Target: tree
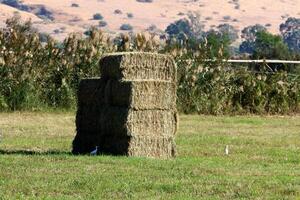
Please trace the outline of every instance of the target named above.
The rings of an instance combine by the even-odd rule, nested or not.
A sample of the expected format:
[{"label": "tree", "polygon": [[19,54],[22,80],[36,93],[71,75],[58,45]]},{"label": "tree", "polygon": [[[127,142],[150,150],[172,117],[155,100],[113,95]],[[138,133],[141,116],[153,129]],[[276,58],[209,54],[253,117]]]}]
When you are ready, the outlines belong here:
[{"label": "tree", "polygon": [[240,53],[247,53],[251,54],[253,53],[255,49],[254,44],[255,46],[256,34],[259,32],[263,31],[267,31],[267,30],[264,26],[257,24],[256,25],[245,27],[242,31],[241,37],[243,40],[239,48]]},{"label": "tree", "polygon": [[226,24],[222,24],[217,27],[219,33],[223,35],[227,35],[229,40],[230,40],[231,43],[235,42],[239,37],[238,34],[238,30],[237,30],[231,25],[224,23]]},{"label": "tree", "polygon": [[284,24],[283,22],[280,26],[280,31],[284,40],[284,42],[288,45],[289,49],[295,52],[300,53],[300,18],[288,18]]},{"label": "tree", "polygon": [[165,31],[171,38],[174,38],[180,41],[183,41],[188,39],[191,41],[195,41],[203,39],[204,31],[203,32],[204,26],[200,19],[200,15],[196,13],[188,13],[188,17],[176,21],[168,26]]},{"label": "tree", "polygon": [[181,19],[171,24],[167,27],[165,31],[169,36],[174,37],[177,39],[182,39],[182,37],[183,35],[192,36],[192,32],[190,24],[188,20],[186,19]]},{"label": "tree", "polygon": [[254,47],[253,58],[258,59],[264,58],[267,59],[285,59],[289,58],[290,54],[288,47],[284,42],[281,36],[277,35],[274,35],[265,31],[261,31],[256,33],[256,38],[254,43]]},{"label": "tree", "polygon": [[206,37],[207,45],[209,49],[209,56],[210,58],[223,57],[229,57],[230,55],[230,51],[229,47],[231,43],[230,39],[228,35],[229,34],[225,34],[218,31],[213,30],[209,30],[211,31],[206,32],[205,37]]},{"label": "tree", "polygon": [[[265,31],[261,31],[261,32],[256,33],[256,38],[254,47],[254,51],[251,57],[254,59],[278,59],[283,60],[290,59],[291,55],[287,45],[284,42],[281,36],[279,35],[274,35]],[[268,64],[269,67],[274,71],[281,70],[285,70],[290,71],[289,67],[283,64]]]}]

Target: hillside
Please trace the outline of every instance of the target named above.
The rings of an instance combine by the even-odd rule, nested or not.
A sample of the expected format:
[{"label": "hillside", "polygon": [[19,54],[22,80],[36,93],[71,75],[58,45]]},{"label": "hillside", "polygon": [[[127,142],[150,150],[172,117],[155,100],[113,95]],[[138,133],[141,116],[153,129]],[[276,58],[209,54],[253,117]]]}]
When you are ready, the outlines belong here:
[{"label": "hillside", "polygon": [[[280,0],[276,1],[268,0],[253,1],[245,0],[230,0],[225,2],[220,0],[153,0],[153,2],[139,2],[136,0],[43,0],[25,0],[21,3],[31,8],[27,11],[20,11],[22,18],[32,18],[34,24],[39,30],[54,35],[56,38],[61,39],[71,32],[81,32],[93,25],[99,25],[99,20],[93,20],[94,13],[100,13],[107,25],[103,24],[103,30],[113,33],[120,32],[120,26],[123,24],[130,24],[135,32],[143,31],[153,24],[159,29],[164,30],[168,24],[180,18],[182,18],[190,11],[199,12],[206,29],[212,28],[217,25],[223,23],[228,23],[233,25],[240,31],[243,27],[257,23],[267,26],[270,31],[274,33],[278,32],[278,26],[288,17],[300,17],[300,0]],[[4,5],[0,4],[1,17],[0,15],[1,24],[8,17],[12,16],[17,9]],[[43,16],[44,12],[48,15]]]}]

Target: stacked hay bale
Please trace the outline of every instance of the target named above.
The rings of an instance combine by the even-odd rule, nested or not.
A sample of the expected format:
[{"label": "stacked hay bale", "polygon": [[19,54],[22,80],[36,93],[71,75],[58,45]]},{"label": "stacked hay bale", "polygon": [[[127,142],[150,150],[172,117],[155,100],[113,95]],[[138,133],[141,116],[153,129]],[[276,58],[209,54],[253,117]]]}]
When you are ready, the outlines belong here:
[{"label": "stacked hay bale", "polygon": [[133,156],[160,157],[167,158],[175,155],[175,146],[174,137],[177,130],[176,89],[176,67],[173,60],[169,57],[164,55],[147,53],[119,53],[115,54],[109,54],[100,60],[101,79],[89,79],[81,81],[78,97],[78,109],[76,122],[77,128],[77,134],[73,143],[73,153],[87,153],[98,145],[100,152]]}]

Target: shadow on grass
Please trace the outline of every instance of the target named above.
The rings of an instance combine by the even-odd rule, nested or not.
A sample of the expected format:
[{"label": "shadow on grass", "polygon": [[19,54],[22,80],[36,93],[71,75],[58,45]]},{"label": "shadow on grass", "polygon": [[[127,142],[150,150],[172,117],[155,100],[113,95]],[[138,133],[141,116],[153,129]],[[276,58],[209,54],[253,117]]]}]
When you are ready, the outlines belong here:
[{"label": "shadow on grass", "polygon": [[40,156],[53,155],[74,155],[70,152],[64,151],[53,150],[45,151],[41,151],[25,150],[6,150],[0,149],[0,155],[36,155]]}]

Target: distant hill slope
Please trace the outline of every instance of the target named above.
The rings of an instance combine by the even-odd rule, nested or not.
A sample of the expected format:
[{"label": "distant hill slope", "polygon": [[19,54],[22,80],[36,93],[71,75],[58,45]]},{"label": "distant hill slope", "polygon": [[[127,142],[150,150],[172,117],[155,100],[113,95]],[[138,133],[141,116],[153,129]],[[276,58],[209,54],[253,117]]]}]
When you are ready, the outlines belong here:
[{"label": "distant hill slope", "polygon": [[42,19],[39,18],[35,15],[31,13],[22,11],[19,10],[10,6],[4,5],[5,4],[0,4],[0,25],[2,26],[5,22],[7,18],[11,18],[14,14],[16,12],[18,12],[22,18],[22,19],[27,20],[31,19],[34,23],[42,22]]},{"label": "distant hill slope", "polygon": [[[164,30],[167,25],[178,19],[183,18],[185,14],[191,11],[199,12],[201,15],[206,28],[208,29],[222,23],[228,23],[233,25],[240,30],[246,26],[258,23],[263,25],[267,25],[269,30],[274,33],[278,32],[279,24],[283,22],[287,17],[300,17],[300,0],[262,0],[258,1],[242,0],[231,0],[227,1],[221,0],[152,0],[152,2],[139,2],[136,0],[23,0],[23,4],[30,7],[29,12],[20,11],[23,18],[32,18],[35,26],[40,30],[54,35],[56,38],[61,39],[71,32],[81,32],[93,25],[99,26],[99,20],[93,20],[93,14],[100,13],[103,18],[102,23],[103,29],[110,32],[120,32],[120,26],[123,24],[130,24],[135,32],[143,31],[151,25],[156,25],[159,29]],[[2,22],[13,14],[17,9],[4,5],[0,5],[0,18]],[[51,16],[52,22],[49,18],[49,11]],[[48,15],[43,17],[43,12]]]}]

